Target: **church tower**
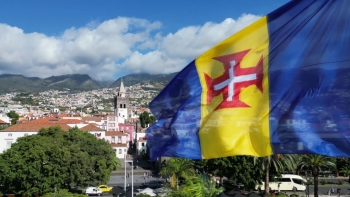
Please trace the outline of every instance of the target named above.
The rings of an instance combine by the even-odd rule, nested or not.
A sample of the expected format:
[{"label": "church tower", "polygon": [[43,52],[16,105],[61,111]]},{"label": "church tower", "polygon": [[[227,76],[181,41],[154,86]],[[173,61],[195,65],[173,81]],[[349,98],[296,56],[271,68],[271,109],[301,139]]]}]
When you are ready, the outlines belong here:
[{"label": "church tower", "polygon": [[114,115],[118,116],[116,117],[121,117],[127,120],[128,116],[129,100],[126,94],[126,91],[123,82],[122,78],[119,90],[117,94],[114,98]]}]

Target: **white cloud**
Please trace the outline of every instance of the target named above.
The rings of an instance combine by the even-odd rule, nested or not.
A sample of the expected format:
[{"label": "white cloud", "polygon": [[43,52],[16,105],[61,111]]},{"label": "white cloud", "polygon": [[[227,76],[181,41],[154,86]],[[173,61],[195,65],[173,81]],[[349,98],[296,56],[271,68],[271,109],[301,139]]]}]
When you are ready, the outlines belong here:
[{"label": "white cloud", "polygon": [[122,67],[123,67],[135,73],[143,73],[158,74],[171,73],[179,71],[186,65],[186,60],[181,58],[172,58],[168,56],[162,52],[155,50],[157,51],[152,51],[145,54],[139,53],[141,52],[136,51],[127,58],[124,63],[123,61]]},{"label": "white cloud", "polygon": [[208,22],[201,26],[184,27],[176,32],[162,36],[161,22],[152,22],[142,19],[120,17],[99,23],[93,21],[84,27],[67,29],[61,36],[51,37],[41,33],[24,33],[22,29],[4,24],[0,24],[0,74],[21,74],[28,76],[48,77],[54,75],[71,74],[75,73],[86,74],[98,79],[114,79],[118,73],[168,73],[180,71],[186,64],[217,43],[259,18],[260,17],[248,14],[242,16],[236,20],[228,18],[220,23]]},{"label": "white cloud", "polygon": [[210,48],[221,41],[238,31],[255,21],[260,17],[257,16],[244,14],[236,20],[229,18],[220,23],[207,22],[202,26],[192,26],[183,28],[173,34],[169,34],[165,37],[163,42],[162,47],[165,51],[170,57],[189,58],[194,58],[196,57]]}]

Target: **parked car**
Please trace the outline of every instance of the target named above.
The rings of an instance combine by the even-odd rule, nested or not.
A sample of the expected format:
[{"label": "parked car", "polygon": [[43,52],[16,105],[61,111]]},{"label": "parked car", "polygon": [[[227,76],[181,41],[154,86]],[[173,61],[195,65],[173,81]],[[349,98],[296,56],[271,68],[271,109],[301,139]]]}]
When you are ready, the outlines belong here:
[{"label": "parked car", "polygon": [[91,195],[95,195],[99,196],[103,195],[103,192],[99,189],[96,187],[90,187],[86,188],[85,194],[89,195],[87,196]]},{"label": "parked car", "polygon": [[109,193],[113,188],[113,187],[105,185],[99,185],[101,186],[96,187],[104,193]]},{"label": "parked car", "polygon": [[[269,186],[271,190],[277,190],[279,189],[283,191],[289,190],[296,191],[305,191],[306,187],[305,183],[308,181],[304,179],[304,178],[298,175],[288,174],[282,174],[282,177],[278,178],[276,176],[276,180],[269,183]],[[262,185],[257,185],[257,188],[255,189],[261,188],[259,189],[264,190],[265,189],[264,182],[262,182]]]}]

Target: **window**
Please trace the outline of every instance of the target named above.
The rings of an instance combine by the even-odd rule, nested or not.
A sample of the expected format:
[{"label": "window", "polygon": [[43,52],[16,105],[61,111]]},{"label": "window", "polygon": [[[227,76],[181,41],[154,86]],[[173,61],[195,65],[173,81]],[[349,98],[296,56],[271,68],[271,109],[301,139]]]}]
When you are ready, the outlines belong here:
[{"label": "window", "polygon": [[115,121],[115,117],[109,117],[109,121]]},{"label": "window", "polygon": [[7,141],[6,149],[7,149],[11,148],[12,144],[12,141]]},{"label": "window", "polygon": [[289,178],[282,178],[281,177],[280,182],[291,182],[291,179]]},{"label": "window", "polygon": [[120,104],[120,108],[122,108],[122,104]]},{"label": "window", "polygon": [[126,149],[124,149],[124,152],[126,152]]},{"label": "window", "polygon": [[28,136],[28,133],[24,133],[24,136]]},{"label": "window", "polygon": [[303,185],[303,181],[300,179],[292,178],[293,182],[300,185]]},{"label": "window", "polygon": [[120,136],[118,138],[118,143],[122,143],[122,140]]},{"label": "window", "polygon": [[12,133],[8,133],[8,137],[12,137]]},{"label": "window", "polygon": [[111,143],[115,143],[115,137],[112,137],[111,142]]},{"label": "window", "polygon": [[124,104],[124,108],[126,108],[126,104]]},{"label": "window", "polygon": [[143,148],[144,144],[144,143],[142,143],[141,145]]},{"label": "window", "polygon": [[119,149],[119,154],[122,154],[122,149]]}]

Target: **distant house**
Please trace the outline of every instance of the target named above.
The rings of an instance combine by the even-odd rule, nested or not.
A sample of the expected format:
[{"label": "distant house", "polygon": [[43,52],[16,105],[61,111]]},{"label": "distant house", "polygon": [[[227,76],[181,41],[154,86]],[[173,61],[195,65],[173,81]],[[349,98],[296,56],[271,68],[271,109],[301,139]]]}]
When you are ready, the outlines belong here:
[{"label": "distant house", "polygon": [[138,139],[137,142],[137,146],[136,144],[137,150],[137,155],[143,156],[142,155],[146,154],[147,148],[147,141],[145,137]]},{"label": "distant house", "polygon": [[44,128],[48,128],[54,126],[60,126],[62,130],[67,130],[71,128],[66,124],[41,123],[37,123],[35,124],[16,124],[5,129],[0,131],[0,153],[10,148],[12,144],[16,142],[18,138],[30,135],[37,134],[40,129]]},{"label": "distant house", "polygon": [[92,124],[89,124],[81,128],[80,129],[80,130],[85,131],[87,131],[92,134],[95,135],[96,138],[101,139],[105,139],[105,130],[102,129],[97,126]]},{"label": "distant house", "polygon": [[118,158],[125,158],[126,153],[127,155],[128,145],[128,141],[127,139],[128,135],[123,132],[119,131],[106,131],[105,135],[105,139],[110,143],[114,150]]},{"label": "distant house", "polygon": [[147,142],[146,137],[146,128],[143,129],[139,132],[136,133],[136,144],[137,154],[139,155],[143,155],[141,154],[146,153]]}]

